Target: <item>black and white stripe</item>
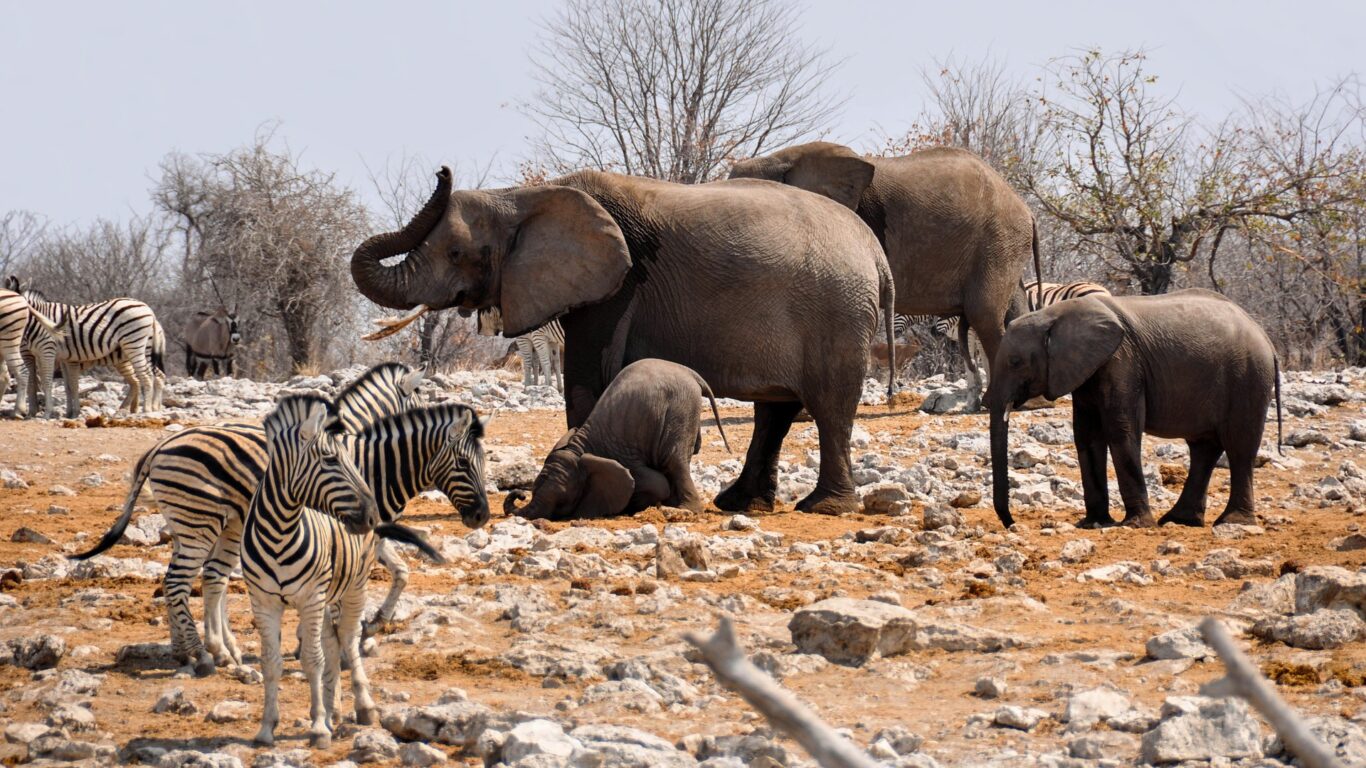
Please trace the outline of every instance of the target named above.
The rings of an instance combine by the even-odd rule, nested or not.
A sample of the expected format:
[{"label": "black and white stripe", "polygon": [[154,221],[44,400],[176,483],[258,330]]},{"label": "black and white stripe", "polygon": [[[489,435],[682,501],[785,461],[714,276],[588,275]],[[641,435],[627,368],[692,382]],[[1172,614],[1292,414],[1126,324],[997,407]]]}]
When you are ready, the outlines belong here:
[{"label": "black and white stripe", "polygon": [[1093,282],[1078,281],[1061,284],[1035,281],[1024,286],[1029,312],[1037,311],[1063,301],[1091,295],[1112,295],[1105,287]]},{"label": "black and white stripe", "polygon": [[[286,607],[299,612],[300,657],[311,693],[310,744],[315,748],[330,748],[342,654],[349,663],[358,725],[372,725],[378,717],[359,649],[361,616],[365,600],[365,585],[375,560],[373,530],[379,523],[375,499],[338,433],[334,433],[335,413],[330,402],[311,395],[285,396],[265,421],[268,464],[247,510],[242,539],[242,568],[261,645],[262,670],[265,681],[265,705],[256,743],[271,746],[279,719],[278,696],[282,673],[281,628]],[[325,619],[329,611],[336,620],[335,631]]]},{"label": "black and white stripe", "polygon": [[29,414],[29,403],[27,393],[29,374],[22,355],[22,344],[24,331],[29,321],[29,305],[22,295],[13,291],[0,290],[0,396],[7,390],[12,377],[16,386],[15,416],[21,418]]},{"label": "black and white stripe", "polygon": [[[241,664],[242,656],[227,622],[226,599],[228,576],[238,565],[243,520],[251,497],[266,469],[266,442],[263,427],[252,423],[192,427],[171,435],[145,453],[138,462],[121,515],[95,547],[74,557],[82,560],[99,554],[117,543],[129,523],[144,483],[149,486],[172,535],[173,550],[164,589],[174,655],[206,675],[216,663],[223,666]],[[357,433],[371,421],[415,406],[414,398],[419,376],[397,362],[373,367],[337,393],[336,412],[342,428]],[[203,571],[204,641],[202,645],[189,604],[193,580]]]},{"label": "black and white stripe", "polygon": [[[544,377],[546,386],[553,386],[563,394],[562,365],[564,342],[564,330],[557,319],[513,339],[514,345],[523,365],[524,385],[531,386],[539,384],[540,376]],[[478,311],[478,332],[484,336],[501,335],[503,328],[500,311],[496,307]]]},{"label": "black and white stripe", "polygon": [[[155,380],[151,355],[157,330],[155,315],[145,303],[133,299],[121,298],[85,305],[71,305],[47,300],[39,291],[29,289],[21,292],[30,307],[30,318],[24,332],[23,344],[26,361],[32,364],[33,375],[46,400],[46,416],[51,417],[56,413],[52,396],[53,374],[57,365],[61,365],[67,397],[66,416],[71,419],[79,415],[79,373],[97,365],[110,365],[120,373],[129,387],[120,409],[150,411],[155,397]],[[36,391],[29,391],[30,410],[36,413]],[[18,288],[18,281],[10,277],[7,287]]]}]

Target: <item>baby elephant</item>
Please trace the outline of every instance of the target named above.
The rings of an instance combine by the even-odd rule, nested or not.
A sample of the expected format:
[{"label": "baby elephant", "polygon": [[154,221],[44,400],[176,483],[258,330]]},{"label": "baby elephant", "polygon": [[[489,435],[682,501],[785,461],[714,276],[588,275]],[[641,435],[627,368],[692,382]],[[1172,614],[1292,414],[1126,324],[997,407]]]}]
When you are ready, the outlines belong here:
[{"label": "baby elephant", "polygon": [[721,423],[712,391],[705,381],[688,367],[657,359],[646,359],[627,365],[605,390],[583,425],[564,434],[552,449],[535,481],[531,500],[519,509],[514,502],[526,498],[522,491],[514,491],[505,499],[504,512],[530,519],[599,518],[634,512],[660,503],[700,511],[704,504],[690,476],[690,459],[700,448],[699,398],[704,394],[710,399],[719,431]]},{"label": "baby elephant", "polygon": [[1086,509],[1081,528],[1114,525],[1108,510],[1106,458],[1110,453],[1125,509],[1124,525],[1153,527],[1141,462],[1142,433],[1187,440],[1191,465],[1181,497],[1160,522],[1197,526],[1203,525],[1207,488],[1217,459],[1228,453],[1232,487],[1226,508],[1215,523],[1255,524],[1252,472],[1274,388],[1280,425],[1279,368],[1274,349],[1263,329],[1235,304],[1217,293],[1194,289],[1158,296],[1128,297],[1091,296],[1062,302],[1012,322],[995,357],[988,395],[995,509],[1003,524],[1010,526],[1007,465],[1007,419],[1011,408],[1041,394],[1050,399],[1073,394],[1073,423]]}]

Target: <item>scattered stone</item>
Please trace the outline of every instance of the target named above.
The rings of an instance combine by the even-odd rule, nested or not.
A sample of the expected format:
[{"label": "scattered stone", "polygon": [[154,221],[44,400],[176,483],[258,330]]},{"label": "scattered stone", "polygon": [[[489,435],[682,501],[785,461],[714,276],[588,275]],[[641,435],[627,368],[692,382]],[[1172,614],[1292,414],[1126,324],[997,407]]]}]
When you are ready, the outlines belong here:
[{"label": "scattered stone", "polygon": [[238,700],[225,700],[214,705],[207,714],[205,718],[210,723],[232,723],[246,720],[251,716],[253,707],[248,703]]},{"label": "scattered stone", "polygon": [[47,494],[53,496],[74,497],[78,494],[70,488],[62,485],[54,485],[49,488]]},{"label": "scattered stone", "polygon": [[1198,628],[1193,626],[1172,630],[1153,637],[1148,640],[1145,647],[1148,657],[1155,660],[1192,659],[1198,660],[1215,657],[1214,651],[1205,644]]},{"label": "scattered stone", "polygon": [[1311,445],[1330,445],[1331,441],[1326,434],[1316,429],[1307,428],[1292,430],[1285,438],[1285,444],[1297,448],[1301,448]]},{"label": "scattered stone", "polygon": [[1266,559],[1242,559],[1237,549],[1213,549],[1200,562],[1200,567],[1217,571],[1226,579],[1243,579],[1252,576],[1277,576],[1276,564]]},{"label": "scattered stone", "polygon": [[1141,746],[1141,760],[1150,764],[1223,759],[1259,758],[1263,755],[1261,728],[1243,700],[1234,698],[1216,699],[1202,697],[1170,697],[1163,705],[1159,724],[1143,736]]},{"label": "scattered stone", "polygon": [[0,469],[0,481],[6,489],[17,490],[25,490],[29,488],[29,484],[20,476],[12,470],[8,469]]},{"label": "scattered stone", "polygon": [[1282,642],[1293,647],[1314,650],[1333,649],[1366,637],[1366,623],[1355,610],[1324,608],[1308,614],[1267,618],[1254,624],[1250,632],[1255,636],[1266,641]]},{"label": "scattered stone", "polygon": [[705,541],[702,537],[693,535],[678,541],[671,541],[664,537],[660,538],[656,545],[656,578],[663,580],[687,580],[692,573],[712,573],[709,555]]},{"label": "scattered stone", "polygon": [[788,626],[798,652],[818,654],[833,662],[851,666],[860,666],[872,659],[932,648],[951,651],[993,652],[1026,644],[1021,638],[961,624],[930,620],[903,607],[875,601],[846,598],[831,598],[797,610]]},{"label": "scattered stone", "polygon": [[1063,547],[1060,553],[1060,559],[1067,563],[1083,563],[1090,559],[1095,551],[1095,543],[1085,537],[1068,541]]},{"label": "scattered stone", "polygon": [[66,653],[66,642],[61,636],[41,633],[32,635],[10,639],[7,644],[10,652],[12,664],[32,670],[40,670],[54,668]]},{"label": "scattered stone", "polygon": [[78,479],[78,484],[86,488],[98,488],[103,486],[105,482],[102,476],[97,472],[91,472]]},{"label": "scattered stone", "polygon": [[1069,697],[1063,719],[1073,728],[1086,728],[1131,710],[1131,704],[1127,697],[1113,690],[1106,688],[1095,688],[1075,693]]},{"label": "scattered stone", "polygon": [[[1366,765],[1366,729],[1357,723],[1340,717],[1308,717],[1305,722],[1310,731],[1337,756],[1342,766],[1357,766]],[[1293,756],[1284,745],[1279,736],[1272,736],[1266,750],[1266,755],[1276,757],[1289,764]]]},{"label": "scattered stone", "polygon": [[567,759],[582,747],[582,743],[565,733],[561,726],[551,720],[537,719],[520,723],[508,732],[502,748],[502,761],[512,766],[524,758],[540,755]]},{"label": "scattered stone", "polygon": [[158,763],[159,768],[244,768],[241,760],[235,756],[228,754],[214,751],[204,752],[187,749],[169,751],[161,757]]},{"label": "scattered stone", "polygon": [[412,742],[401,745],[398,755],[401,765],[423,768],[448,762],[448,756],[440,750],[420,742]]},{"label": "scattered stone", "polygon": [[19,527],[10,538],[11,542],[20,543],[47,544],[52,544],[53,540],[47,536],[39,532],[27,527]]},{"label": "scattered stone", "polygon": [[16,744],[27,745],[34,740],[47,733],[50,729],[48,725],[37,723],[14,722],[6,725],[4,732],[6,742]]},{"label": "scattered stone", "polygon": [[979,697],[985,699],[996,699],[1004,696],[1007,690],[1007,684],[1003,679],[994,677],[984,677],[978,679],[975,684],[974,693]]},{"label": "scattered stone", "polygon": [[484,731],[492,715],[488,708],[474,702],[462,701],[421,707],[408,706],[384,710],[381,720],[383,727],[398,738],[408,741],[424,741],[466,748],[471,747]]},{"label": "scattered stone", "polygon": [[198,707],[193,701],[186,697],[183,688],[177,687],[163,692],[151,710],[158,714],[172,714],[184,716],[193,715],[199,711]]},{"label": "scattered stone", "polygon": [[959,492],[950,502],[951,506],[959,509],[976,507],[982,501],[982,495],[980,491],[971,490]]},{"label": "scattered stone", "polygon": [[993,723],[998,726],[1027,731],[1031,730],[1042,721],[1049,717],[1048,713],[1039,709],[1009,705],[997,709],[993,716]]},{"label": "scattered stone", "polygon": [[745,532],[759,530],[759,522],[753,518],[742,514],[730,516],[723,525],[724,530]]},{"label": "scattered stone", "polygon": [[352,743],[352,749],[348,756],[350,760],[358,764],[374,763],[389,760],[398,756],[399,752],[398,743],[392,735],[385,730],[374,728],[367,728],[356,734]]},{"label": "scattered stone", "polygon": [[928,532],[948,527],[961,528],[964,521],[962,513],[952,507],[941,505],[927,505],[924,510],[924,527]]},{"label": "scattered stone", "polygon": [[1124,756],[1133,756],[1138,741],[1131,735],[1113,732],[1095,732],[1085,734],[1074,739],[1068,745],[1068,752],[1071,757],[1087,760],[1109,760],[1118,762]]},{"label": "scattered stone", "polygon": [[873,487],[869,492],[864,494],[862,501],[866,513],[893,516],[902,516],[910,512],[911,506],[911,497],[903,484],[884,484]]},{"label": "scattered stone", "polygon": [[47,724],[53,728],[69,732],[82,732],[96,730],[96,720],[92,711],[84,706],[69,702],[65,702],[57,705],[48,713]]}]

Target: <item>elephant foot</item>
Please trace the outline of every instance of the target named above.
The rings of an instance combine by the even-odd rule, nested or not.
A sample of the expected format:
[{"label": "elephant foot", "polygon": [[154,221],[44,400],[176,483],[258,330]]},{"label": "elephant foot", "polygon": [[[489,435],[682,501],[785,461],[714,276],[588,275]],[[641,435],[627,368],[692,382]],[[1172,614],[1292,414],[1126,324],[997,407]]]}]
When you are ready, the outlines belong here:
[{"label": "elephant foot", "polygon": [[1136,528],[1154,528],[1158,525],[1150,513],[1145,513],[1137,515],[1127,516],[1118,524],[1123,527]]},{"label": "elephant foot", "polygon": [[713,503],[719,510],[730,512],[772,512],[775,507],[775,500],[772,492],[766,494],[756,493],[740,486],[742,482],[738,481],[717,495]]},{"label": "elephant foot", "polygon": [[1257,525],[1256,515],[1252,512],[1247,510],[1239,510],[1235,511],[1229,510],[1220,515],[1213,524],[1216,526],[1230,524],[1253,526]]},{"label": "elephant foot", "polygon": [[822,490],[818,488],[797,503],[796,509],[802,512],[835,516],[839,516],[859,512],[861,508],[861,502],[855,494],[850,493],[840,494]]},{"label": "elephant foot", "polygon": [[1179,525],[1190,527],[1204,527],[1203,515],[1195,511],[1178,509],[1174,508],[1159,519],[1158,525],[1166,525],[1170,524]]},{"label": "elephant foot", "polygon": [[1116,525],[1115,521],[1107,515],[1103,517],[1095,517],[1088,515],[1077,523],[1076,527],[1080,529],[1087,529],[1091,530],[1112,527]]}]

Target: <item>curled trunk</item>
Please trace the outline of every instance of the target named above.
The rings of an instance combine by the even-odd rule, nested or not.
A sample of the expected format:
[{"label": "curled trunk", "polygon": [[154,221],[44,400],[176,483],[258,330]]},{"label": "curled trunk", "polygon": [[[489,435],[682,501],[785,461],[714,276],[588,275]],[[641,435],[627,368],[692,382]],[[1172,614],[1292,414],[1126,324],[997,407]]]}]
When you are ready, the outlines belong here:
[{"label": "curled trunk", "polygon": [[[504,500],[503,506],[504,514],[508,516],[518,516],[528,520],[540,518],[546,516],[538,511],[538,505],[534,496],[528,501],[528,494],[521,490],[513,490],[508,493]],[[519,501],[525,503],[521,506],[516,505]]]},{"label": "curled trunk", "polygon": [[1014,523],[1009,508],[1008,441],[1008,422],[1006,416],[1006,409],[998,406],[992,406],[990,413],[990,442],[993,484],[993,501],[996,512],[1003,525],[1008,528]]},{"label": "curled trunk", "polygon": [[378,305],[406,310],[419,302],[412,298],[416,265],[407,260],[400,264],[387,267],[381,264],[381,260],[412,251],[418,247],[444,214],[450,197],[453,173],[444,165],[437,173],[437,187],[425,205],[402,230],[374,235],[362,243],[352,255],[351,266],[353,279],[361,293]]}]

